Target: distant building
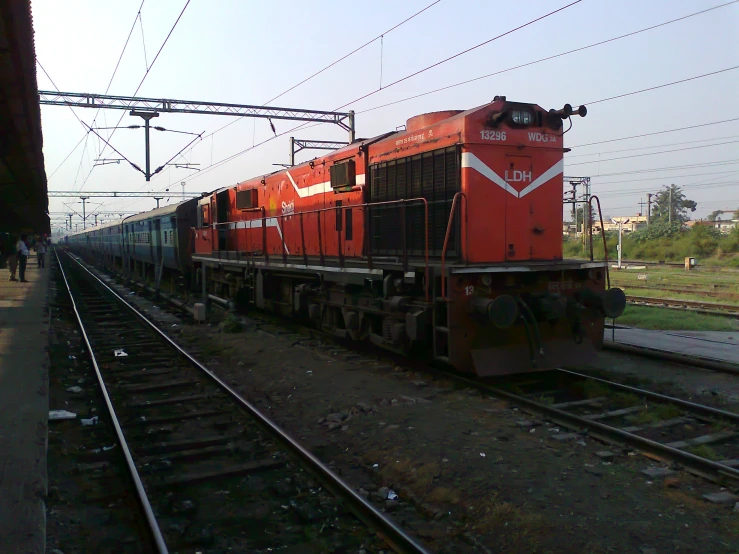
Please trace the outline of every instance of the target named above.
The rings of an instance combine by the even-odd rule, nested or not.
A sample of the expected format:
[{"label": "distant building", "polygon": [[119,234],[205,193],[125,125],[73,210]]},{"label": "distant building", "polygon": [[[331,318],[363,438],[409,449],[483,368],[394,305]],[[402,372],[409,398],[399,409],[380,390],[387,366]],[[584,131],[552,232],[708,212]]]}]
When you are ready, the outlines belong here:
[{"label": "distant building", "polygon": [[610,218],[608,221],[604,221],[604,228],[607,233],[613,231],[618,232],[620,222],[624,221],[622,229],[623,233],[628,233],[640,230],[647,227],[647,215],[636,214],[638,215],[626,216],[618,216]]},{"label": "distant building", "polygon": [[716,228],[720,230],[721,233],[727,234],[731,232],[735,228],[739,227],[739,219],[735,219],[731,220],[722,221],[724,220],[718,220],[714,222]]}]

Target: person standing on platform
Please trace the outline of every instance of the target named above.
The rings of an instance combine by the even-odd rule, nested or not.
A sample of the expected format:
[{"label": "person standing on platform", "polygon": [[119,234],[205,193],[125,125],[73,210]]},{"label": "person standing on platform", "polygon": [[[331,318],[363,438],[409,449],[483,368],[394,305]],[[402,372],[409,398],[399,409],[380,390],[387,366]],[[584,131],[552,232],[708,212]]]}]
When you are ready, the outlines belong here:
[{"label": "person standing on platform", "polygon": [[29,255],[29,250],[26,242],[27,238],[26,234],[22,234],[19,241],[16,245],[18,260],[20,277],[20,282],[28,282],[25,278],[25,274],[26,266]]},{"label": "person standing on platform", "polygon": [[36,243],[37,260],[38,264],[38,268],[44,268],[45,264],[46,248],[44,240],[38,240]]},{"label": "person standing on platform", "polygon": [[18,262],[17,251],[17,243],[11,237],[7,244],[7,262],[10,275],[9,281],[17,281],[16,274]]}]

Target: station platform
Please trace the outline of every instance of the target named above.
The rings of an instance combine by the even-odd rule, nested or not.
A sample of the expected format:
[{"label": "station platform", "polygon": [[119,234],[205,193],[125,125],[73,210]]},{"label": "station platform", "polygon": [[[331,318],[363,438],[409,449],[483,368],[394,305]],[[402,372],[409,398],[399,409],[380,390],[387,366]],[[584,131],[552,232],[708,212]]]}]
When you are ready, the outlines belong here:
[{"label": "station platform", "polygon": [[48,357],[47,353],[49,321],[48,310],[49,263],[45,269],[38,269],[36,259],[31,256],[25,276],[29,283],[10,282],[8,269],[0,269],[0,544],[2,553],[45,553],[46,522],[44,501],[47,491],[46,453],[48,425]]},{"label": "station platform", "polygon": [[686,356],[699,358],[720,363],[739,364],[739,331],[733,332],[703,331],[661,331],[617,326],[615,329],[605,329],[604,336],[607,346],[613,342],[635,347],[676,355]]}]

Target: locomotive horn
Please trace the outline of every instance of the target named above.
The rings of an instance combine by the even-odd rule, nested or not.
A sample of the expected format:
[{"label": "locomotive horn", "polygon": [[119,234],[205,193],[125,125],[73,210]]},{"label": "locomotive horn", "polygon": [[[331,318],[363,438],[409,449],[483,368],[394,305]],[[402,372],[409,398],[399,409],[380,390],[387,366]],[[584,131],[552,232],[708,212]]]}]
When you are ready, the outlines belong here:
[{"label": "locomotive horn", "polygon": [[563,108],[559,110],[550,110],[550,113],[556,114],[558,116],[562,119],[566,119],[573,115],[578,115],[581,117],[585,117],[587,114],[587,109],[585,105],[580,105],[576,111],[573,108],[570,104],[565,104]]}]

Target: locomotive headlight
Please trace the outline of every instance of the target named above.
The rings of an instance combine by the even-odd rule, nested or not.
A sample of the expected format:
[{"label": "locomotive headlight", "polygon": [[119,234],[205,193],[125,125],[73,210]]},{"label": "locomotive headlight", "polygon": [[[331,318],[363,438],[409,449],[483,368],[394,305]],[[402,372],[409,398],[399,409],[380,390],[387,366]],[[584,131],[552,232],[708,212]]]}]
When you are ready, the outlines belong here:
[{"label": "locomotive headlight", "polygon": [[511,111],[511,118],[514,123],[520,125],[530,125],[533,121],[533,113],[527,110],[519,109],[515,109]]}]

